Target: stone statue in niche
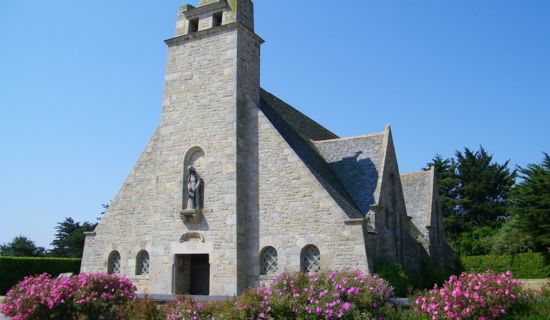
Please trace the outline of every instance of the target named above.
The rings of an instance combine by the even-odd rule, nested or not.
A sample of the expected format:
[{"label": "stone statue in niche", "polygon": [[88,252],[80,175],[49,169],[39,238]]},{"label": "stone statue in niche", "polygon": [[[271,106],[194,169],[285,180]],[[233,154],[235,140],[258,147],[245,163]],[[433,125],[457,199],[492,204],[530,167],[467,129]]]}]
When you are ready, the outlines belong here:
[{"label": "stone statue in niche", "polygon": [[201,179],[195,168],[189,165],[188,169],[187,192],[187,210],[197,210],[201,208]]}]

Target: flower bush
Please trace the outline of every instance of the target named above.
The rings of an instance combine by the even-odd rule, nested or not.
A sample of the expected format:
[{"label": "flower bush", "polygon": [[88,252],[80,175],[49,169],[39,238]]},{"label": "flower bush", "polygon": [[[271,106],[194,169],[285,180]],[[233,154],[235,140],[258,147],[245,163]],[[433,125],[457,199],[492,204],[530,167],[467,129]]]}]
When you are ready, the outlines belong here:
[{"label": "flower bush", "polygon": [[452,276],[438,289],[437,285],[427,294],[416,299],[414,310],[418,312],[422,312],[428,315],[433,319],[450,319],[454,320],[475,319],[485,320],[490,319],[496,319],[506,314],[512,306],[521,293],[520,285],[518,281],[513,279],[511,272],[496,274],[490,270],[484,273],[473,274],[463,273],[459,276]]},{"label": "flower bush", "polygon": [[114,319],[116,306],[134,299],[136,288],[129,280],[114,275],[100,274],[82,274],[65,278],[52,278],[48,273],[32,277],[27,277],[7,293],[4,303],[0,307],[1,312],[14,320],[73,319],[80,314],[87,316],[91,319]]},{"label": "flower bush", "polygon": [[345,319],[363,319],[376,318],[386,311],[388,299],[393,295],[393,290],[386,281],[375,275],[367,275],[360,271],[346,271],[342,272],[331,272],[316,274],[305,274],[301,273],[293,274],[285,273],[279,276],[270,287],[264,287],[251,290],[232,302],[201,304],[189,299],[182,300],[167,313],[167,320],[178,320],[189,319],[193,320],[212,319]]}]

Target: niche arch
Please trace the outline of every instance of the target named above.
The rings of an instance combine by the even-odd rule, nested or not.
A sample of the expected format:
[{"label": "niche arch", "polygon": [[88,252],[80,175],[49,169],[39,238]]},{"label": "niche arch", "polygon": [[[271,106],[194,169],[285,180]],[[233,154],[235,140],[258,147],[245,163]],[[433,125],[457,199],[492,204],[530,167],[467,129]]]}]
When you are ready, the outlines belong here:
[{"label": "niche arch", "polygon": [[188,207],[188,181],[190,173],[189,168],[193,168],[200,178],[200,182],[199,193],[200,193],[199,208],[203,208],[204,206],[205,184],[204,177],[206,169],[206,165],[205,154],[204,150],[199,146],[194,146],[186,151],[184,162],[183,172],[182,193],[182,209],[185,210],[192,209]]}]

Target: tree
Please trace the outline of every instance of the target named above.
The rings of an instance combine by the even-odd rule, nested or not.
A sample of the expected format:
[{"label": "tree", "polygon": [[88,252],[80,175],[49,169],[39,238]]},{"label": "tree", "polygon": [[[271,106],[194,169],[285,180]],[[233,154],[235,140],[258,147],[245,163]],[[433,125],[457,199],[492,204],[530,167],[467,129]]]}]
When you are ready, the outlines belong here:
[{"label": "tree", "polygon": [[458,188],[458,206],[454,212],[465,231],[477,227],[489,227],[494,228],[500,226],[508,214],[508,195],[514,185],[517,172],[508,170],[508,160],[503,164],[499,164],[493,161],[493,156],[488,154],[485,148],[481,147],[478,151],[474,152],[467,148],[462,152],[458,151],[455,153],[457,166],[456,169],[457,177],[460,182]]},{"label": "tree", "polygon": [[522,231],[530,234],[533,238],[532,248],[536,250],[544,250],[550,247],[550,156],[544,152],[544,158],[541,164],[528,164],[525,168],[519,167],[520,176],[522,180],[514,189],[511,195],[512,201],[512,212],[513,216],[517,222],[517,227]]},{"label": "tree", "polygon": [[438,181],[439,191],[444,222],[451,244],[462,253],[468,255],[489,253],[493,247],[491,242],[498,228],[509,214],[508,206],[509,202],[508,195],[515,182],[516,172],[508,169],[508,161],[502,164],[493,161],[493,157],[481,146],[478,151],[473,151],[467,148],[462,152],[456,150],[454,158],[445,159],[437,154],[427,167],[434,167]]},{"label": "tree", "polygon": [[77,258],[82,258],[85,237],[83,232],[92,231],[95,227],[97,225],[87,222],[82,223],[76,222],[71,218],[66,218],[63,222],[59,222],[56,228],[57,232],[56,233],[55,240],[50,244],[54,247],[49,253],[50,256],[58,257]]},{"label": "tree", "polygon": [[31,240],[23,236],[17,236],[9,243],[0,246],[0,256],[28,257],[41,257],[45,255],[46,251],[43,247],[39,247]]}]

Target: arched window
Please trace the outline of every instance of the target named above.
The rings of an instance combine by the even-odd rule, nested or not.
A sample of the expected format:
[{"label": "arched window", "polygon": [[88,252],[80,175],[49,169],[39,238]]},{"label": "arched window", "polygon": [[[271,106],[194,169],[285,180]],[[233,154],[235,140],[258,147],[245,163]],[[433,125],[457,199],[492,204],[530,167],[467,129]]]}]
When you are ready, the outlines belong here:
[{"label": "arched window", "polygon": [[277,251],[272,247],[267,247],[262,250],[261,259],[261,274],[264,275],[273,274],[277,272],[278,266],[278,258]]},{"label": "arched window", "polygon": [[109,256],[108,261],[108,273],[111,274],[117,274],[121,273],[121,257],[118,251],[112,251]]},{"label": "arched window", "polygon": [[136,275],[140,275],[149,274],[149,255],[147,251],[143,250],[138,253],[138,254],[136,258]]},{"label": "arched window", "polygon": [[321,268],[320,259],[320,253],[317,247],[313,245],[308,245],[302,250],[301,261],[301,266],[302,272],[308,273],[309,272],[319,272]]}]

